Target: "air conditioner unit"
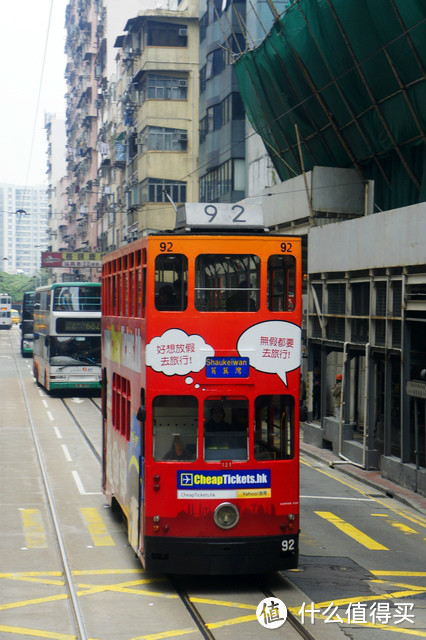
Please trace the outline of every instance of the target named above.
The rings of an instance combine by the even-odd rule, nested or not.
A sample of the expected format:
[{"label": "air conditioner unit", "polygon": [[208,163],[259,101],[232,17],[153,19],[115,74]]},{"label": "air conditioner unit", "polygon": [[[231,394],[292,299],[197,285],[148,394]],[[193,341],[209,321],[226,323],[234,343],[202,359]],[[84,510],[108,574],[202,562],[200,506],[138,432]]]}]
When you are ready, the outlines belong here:
[{"label": "air conditioner unit", "polygon": [[180,79],[177,84],[179,85],[177,86],[183,87],[187,87],[188,83],[186,79]]},{"label": "air conditioner unit", "polygon": [[187,28],[179,28],[179,36],[187,37],[186,36],[188,35],[188,31]]}]

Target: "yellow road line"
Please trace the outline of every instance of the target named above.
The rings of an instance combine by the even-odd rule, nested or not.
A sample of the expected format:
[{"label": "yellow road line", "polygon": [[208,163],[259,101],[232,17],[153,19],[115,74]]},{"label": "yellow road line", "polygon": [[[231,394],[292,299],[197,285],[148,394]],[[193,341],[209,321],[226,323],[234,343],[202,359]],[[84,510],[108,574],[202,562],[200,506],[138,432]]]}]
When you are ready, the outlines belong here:
[{"label": "yellow road line", "polygon": [[405,571],[383,570],[369,570],[374,575],[392,576],[405,577],[426,577],[426,571]]},{"label": "yellow road line", "polygon": [[419,535],[419,532],[405,524],[397,521],[391,518],[388,514],[378,513],[372,513],[371,516],[374,517],[379,517],[384,519],[393,527],[398,529],[405,534],[410,535],[415,534]]},{"label": "yellow road line", "polygon": [[388,550],[388,548],[373,539],[359,530],[359,529],[348,523],[331,512],[321,511],[315,511],[316,514],[329,522],[360,544],[371,550]]},{"label": "yellow road line", "polygon": [[47,545],[44,528],[40,512],[38,509],[20,509],[22,522],[23,522],[26,544],[27,548],[47,548]]},{"label": "yellow road line", "polygon": [[[379,498],[373,497],[372,499],[378,504],[400,516],[426,529],[426,519],[419,514],[412,515],[403,511],[399,508],[393,506],[388,502]],[[301,457],[300,462],[306,466],[334,480],[339,483],[352,489],[363,496],[371,497],[370,493],[361,489],[360,488],[336,475],[319,468],[307,462],[306,458]],[[362,483],[362,478],[360,478],[358,482]]]},{"label": "yellow road line", "polygon": [[88,529],[95,546],[115,546],[115,542],[109,534],[105,525],[96,508],[81,508],[80,511],[84,521]]},{"label": "yellow road line", "polygon": [[37,638],[46,638],[56,640],[75,640],[75,635],[59,633],[57,632],[50,632],[37,629],[31,629],[27,628],[17,627],[6,625],[0,625],[0,632],[8,633],[12,635],[27,636]]}]

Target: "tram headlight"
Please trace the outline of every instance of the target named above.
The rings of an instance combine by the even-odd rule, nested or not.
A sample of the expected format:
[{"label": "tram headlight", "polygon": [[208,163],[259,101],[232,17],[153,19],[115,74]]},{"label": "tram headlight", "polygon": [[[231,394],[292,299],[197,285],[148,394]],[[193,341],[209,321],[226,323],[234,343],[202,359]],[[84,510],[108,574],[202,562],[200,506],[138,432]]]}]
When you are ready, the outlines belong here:
[{"label": "tram headlight", "polygon": [[219,505],[216,508],[213,515],[214,521],[217,526],[222,529],[230,529],[234,527],[238,523],[239,519],[239,512],[236,506],[231,503],[226,502]]}]

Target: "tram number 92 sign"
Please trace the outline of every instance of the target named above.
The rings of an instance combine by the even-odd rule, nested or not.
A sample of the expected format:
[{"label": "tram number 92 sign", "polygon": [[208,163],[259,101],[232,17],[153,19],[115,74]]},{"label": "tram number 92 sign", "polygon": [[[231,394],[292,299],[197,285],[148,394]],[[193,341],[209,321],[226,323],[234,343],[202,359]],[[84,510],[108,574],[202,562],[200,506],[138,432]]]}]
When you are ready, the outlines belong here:
[{"label": "tram number 92 sign", "polygon": [[228,203],[186,203],[178,207],[176,223],[176,228],[181,228],[187,226],[191,228],[238,228],[238,227],[259,229],[264,227],[263,211],[260,205],[250,204],[245,205]]}]

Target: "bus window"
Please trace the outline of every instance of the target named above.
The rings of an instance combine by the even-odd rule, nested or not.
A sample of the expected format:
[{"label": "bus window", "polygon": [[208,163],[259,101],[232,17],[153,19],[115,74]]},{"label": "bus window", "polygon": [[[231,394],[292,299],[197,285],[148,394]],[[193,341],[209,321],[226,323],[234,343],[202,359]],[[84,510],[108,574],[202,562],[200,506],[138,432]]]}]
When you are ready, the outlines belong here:
[{"label": "bus window", "polygon": [[100,311],[101,308],[100,287],[82,286],[76,285],[74,286],[65,286],[55,288],[54,293],[53,310],[58,311]]},{"label": "bus window", "polygon": [[183,460],[188,461],[195,460],[197,456],[197,422],[198,406],[197,399],[192,396],[172,396],[168,395],[154,397],[153,406],[153,458],[158,461],[165,460],[174,461]]},{"label": "bus window", "polygon": [[295,257],[286,255],[274,255],[269,257],[268,261],[267,290],[267,306],[270,311],[290,311],[294,310],[295,304]]},{"label": "bus window", "polygon": [[294,452],[294,400],[292,396],[280,395],[264,395],[258,397],[255,402],[255,458],[258,460],[280,460],[293,458]]},{"label": "bus window", "polygon": [[167,255],[161,254],[156,257],[155,266],[155,303],[156,309],[165,311],[170,310],[184,311],[187,306],[187,256],[179,254]]},{"label": "bus window", "polygon": [[229,460],[248,460],[248,400],[244,398],[233,399],[229,398],[211,398],[206,400],[204,407],[204,456],[206,461]]},{"label": "bus window", "polygon": [[255,255],[214,255],[209,254],[197,256],[196,261],[195,306],[198,311],[236,312],[258,311],[259,307],[260,271],[260,258]]}]

